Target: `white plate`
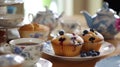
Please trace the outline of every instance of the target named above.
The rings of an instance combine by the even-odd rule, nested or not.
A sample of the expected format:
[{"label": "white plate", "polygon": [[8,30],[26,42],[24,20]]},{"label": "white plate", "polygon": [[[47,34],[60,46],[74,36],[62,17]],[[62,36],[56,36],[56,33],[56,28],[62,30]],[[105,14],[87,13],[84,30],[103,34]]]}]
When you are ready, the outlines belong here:
[{"label": "white plate", "polygon": [[[38,58],[38,62],[37,60],[35,63],[31,61],[26,61],[23,63],[23,67],[52,67],[53,64],[51,64],[53,63],[48,60],[43,58]],[[31,63],[32,63],[32,64],[31,65]]]},{"label": "white plate", "polygon": [[36,63],[34,67],[52,67],[52,63],[50,61],[43,58],[40,58],[38,62]]},{"label": "white plate", "polygon": [[105,42],[103,44],[100,49],[100,55],[99,56],[91,57],[92,56],[88,57],[80,57],[80,55],[73,57],[68,57],[55,55],[55,54],[50,42],[46,42],[44,43],[44,47],[43,51],[44,53],[55,57],[60,58],[64,60],[76,61],[80,61],[93,59],[96,58],[107,55],[111,53],[115,50],[115,48],[111,43]]},{"label": "white plate", "polygon": [[120,55],[116,55],[118,56],[115,56],[103,59],[99,61],[95,64],[95,67],[120,67]]}]

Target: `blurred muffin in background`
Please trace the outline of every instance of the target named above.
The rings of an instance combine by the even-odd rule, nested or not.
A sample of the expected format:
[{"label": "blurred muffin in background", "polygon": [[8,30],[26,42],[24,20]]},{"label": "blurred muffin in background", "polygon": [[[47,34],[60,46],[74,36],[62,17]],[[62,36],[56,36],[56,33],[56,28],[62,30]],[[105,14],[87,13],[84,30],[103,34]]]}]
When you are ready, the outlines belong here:
[{"label": "blurred muffin in background", "polygon": [[28,37],[35,38],[39,38],[43,40],[47,40],[49,33],[50,29],[49,31],[49,27],[46,26],[41,24],[35,23],[29,23],[31,24],[27,24],[25,25],[20,27],[19,30],[18,30],[21,38],[30,38]]}]

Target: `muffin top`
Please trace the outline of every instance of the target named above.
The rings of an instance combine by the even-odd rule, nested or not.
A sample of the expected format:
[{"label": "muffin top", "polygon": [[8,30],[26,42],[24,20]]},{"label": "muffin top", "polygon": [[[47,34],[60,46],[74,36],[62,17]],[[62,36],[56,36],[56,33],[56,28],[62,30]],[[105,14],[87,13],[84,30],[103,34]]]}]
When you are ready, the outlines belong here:
[{"label": "muffin top", "polygon": [[84,42],[89,43],[93,43],[103,41],[104,39],[103,35],[98,32],[95,30],[90,28],[90,29],[83,30],[82,35],[82,39],[83,37]]},{"label": "muffin top", "polygon": [[80,45],[84,43],[83,39],[81,39],[83,38],[78,35],[73,33],[66,33],[63,31],[59,31],[59,35],[51,40],[51,42],[57,45],[57,44],[64,45]]},{"label": "muffin top", "polygon": [[29,23],[31,24],[27,24],[19,28],[20,31],[49,31],[49,27],[46,26],[41,24],[35,23]]}]

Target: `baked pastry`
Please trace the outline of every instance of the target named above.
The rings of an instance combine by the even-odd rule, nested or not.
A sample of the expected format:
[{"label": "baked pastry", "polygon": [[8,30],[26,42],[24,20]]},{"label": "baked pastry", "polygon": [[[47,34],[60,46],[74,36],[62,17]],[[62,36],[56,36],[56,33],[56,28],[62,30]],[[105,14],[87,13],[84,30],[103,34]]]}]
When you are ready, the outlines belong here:
[{"label": "baked pastry", "polygon": [[82,48],[82,51],[87,51],[92,50],[99,51],[99,50],[101,46],[104,41],[104,39],[103,35],[96,31],[97,30],[91,29],[87,29],[82,32],[82,37],[84,41],[84,44]]},{"label": "baked pastry", "polygon": [[58,36],[52,39],[51,41],[53,48],[53,49],[55,53],[55,55],[66,56],[70,57],[75,56],[80,54],[81,49],[82,45],[84,42],[82,38],[78,35],[69,33],[65,33],[62,31],[60,31]]},{"label": "baked pastry", "polygon": [[41,24],[35,23],[30,23],[32,24],[27,24],[23,26],[22,25],[19,29],[19,33],[21,38],[29,38],[27,37],[35,38],[39,38],[45,40],[48,38],[49,31],[49,27],[46,26]]}]

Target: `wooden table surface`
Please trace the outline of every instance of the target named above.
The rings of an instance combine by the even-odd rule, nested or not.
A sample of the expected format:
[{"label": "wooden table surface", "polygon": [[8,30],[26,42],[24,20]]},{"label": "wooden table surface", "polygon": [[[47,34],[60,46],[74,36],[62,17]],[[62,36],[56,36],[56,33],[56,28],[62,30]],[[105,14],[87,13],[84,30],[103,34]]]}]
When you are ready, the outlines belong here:
[{"label": "wooden table surface", "polygon": [[[52,56],[48,55],[44,53],[43,52],[42,57],[52,62],[53,63],[53,67],[94,67],[97,61],[101,60],[101,59],[113,56],[120,54],[120,34],[118,33],[115,38],[115,39],[108,40],[104,40],[114,45],[116,49],[115,50],[114,52],[103,57],[96,58],[91,60],[81,61],[71,61],[65,60],[58,58],[56,58]],[[84,25],[84,28],[87,28],[87,25],[85,20],[83,16],[74,16],[70,17],[62,17],[65,18],[69,19],[70,18],[75,19],[80,21],[82,28]]]}]

